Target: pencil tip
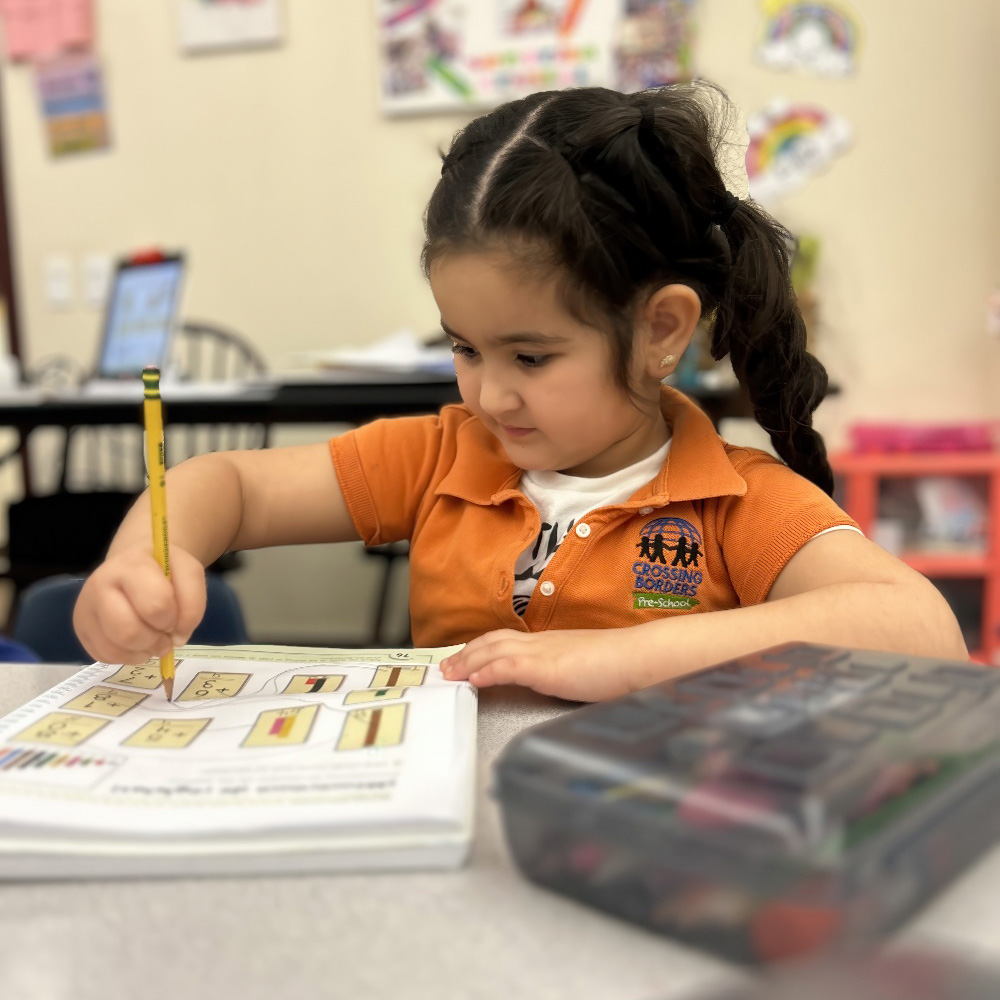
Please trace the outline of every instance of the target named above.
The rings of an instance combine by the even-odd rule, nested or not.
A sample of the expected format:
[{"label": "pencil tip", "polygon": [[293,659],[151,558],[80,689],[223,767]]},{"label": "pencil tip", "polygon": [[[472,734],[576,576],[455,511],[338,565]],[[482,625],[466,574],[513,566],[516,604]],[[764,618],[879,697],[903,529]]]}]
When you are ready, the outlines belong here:
[{"label": "pencil tip", "polygon": [[174,682],[173,678],[168,678],[163,681],[165,691],[168,701],[172,701],[172,698]]}]

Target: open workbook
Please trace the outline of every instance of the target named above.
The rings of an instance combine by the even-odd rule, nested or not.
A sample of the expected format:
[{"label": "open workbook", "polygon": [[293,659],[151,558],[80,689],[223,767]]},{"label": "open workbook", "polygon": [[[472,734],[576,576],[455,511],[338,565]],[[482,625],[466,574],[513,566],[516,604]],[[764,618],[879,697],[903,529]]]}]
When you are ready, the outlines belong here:
[{"label": "open workbook", "polygon": [[471,844],[476,754],[476,693],[469,684],[444,681],[437,664],[451,649],[341,650],[288,647],[187,647],[177,650],[174,702],[166,700],[156,662],[137,666],[93,664],[0,720],[0,878],[80,878],[146,875],[208,875],[459,866]]}]

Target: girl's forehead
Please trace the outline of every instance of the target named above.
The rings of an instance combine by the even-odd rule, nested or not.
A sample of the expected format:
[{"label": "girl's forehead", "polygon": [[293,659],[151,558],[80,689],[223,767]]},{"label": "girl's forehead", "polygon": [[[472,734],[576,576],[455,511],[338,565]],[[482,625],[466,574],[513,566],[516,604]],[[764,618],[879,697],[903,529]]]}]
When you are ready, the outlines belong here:
[{"label": "girl's forehead", "polygon": [[489,273],[517,282],[538,282],[555,279],[550,269],[544,268],[539,265],[532,267],[529,258],[501,248],[477,250],[455,251],[440,255],[430,266],[429,274],[432,281],[441,274],[472,273]]},{"label": "girl's forehead", "polygon": [[592,337],[606,340],[605,334],[574,316],[563,302],[556,279],[549,275],[534,275],[513,267],[489,254],[463,254],[444,257],[430,269],[431,287],[439,308],[443,329],[449,334],[471,340],[506,342],[518,335],[536,335],[550,341],[578,341]]},{"label": "girl's forehead", "polygon": [[432,291],[443,309],[446,302],[452,309],[476,311],[483,309],[503,313],[529,311],[533,313],[568,314],[559,296],[557,280],[553,274],[516,264],[510,256],[497,252],[470,253],[444,255],[430,267],[429,276]]}]

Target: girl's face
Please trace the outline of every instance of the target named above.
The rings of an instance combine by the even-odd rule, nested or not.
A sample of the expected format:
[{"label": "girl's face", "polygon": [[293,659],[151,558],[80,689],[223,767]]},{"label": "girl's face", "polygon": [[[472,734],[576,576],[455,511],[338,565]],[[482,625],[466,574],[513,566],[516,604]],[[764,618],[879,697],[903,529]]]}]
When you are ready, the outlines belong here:
[{"label": "girl's face", "polygon": [[637,360],[634,367],[641,395],[636,401],[613,379],[610,344],[603,333],[574,319],[559,302],[555,281],[526,280],[501,254],[467,253],[445,256],[432,265],[429,282],[440,311],[444,331],[453,342],[457,378],[463,401],[500,441],[511,461],[522,469],[558,471],[576,476],[597,477],[612,473],[650,455],[667,440],[667,431],[657,404],[660,380],[642,374]]}]

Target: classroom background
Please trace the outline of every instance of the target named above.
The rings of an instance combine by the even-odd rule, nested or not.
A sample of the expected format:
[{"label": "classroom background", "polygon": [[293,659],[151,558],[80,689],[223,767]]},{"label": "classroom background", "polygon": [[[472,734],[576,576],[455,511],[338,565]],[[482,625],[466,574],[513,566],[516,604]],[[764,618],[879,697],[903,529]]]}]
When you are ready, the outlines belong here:
[{"label": "classroom background", "polygon": [[[181,310],[184,317],[214,320],[242,332],[279,373],[298,352],[369,344],[402,329],[433,335],[439,318],[419,265],[422,214],[451,134],[476,114],[467,108],[396,107],[380,93],[386,39],[378,23],[386,4],[290,0],[274,4],[281,30],[257,44],[212,48],[184,35],[185,0],[95,0],[89,48],[100,70],[108,146],[54,156],[31,62],[4,57],[0,74],[3,163],[23,364],[60,354],[87,365],[96,350],[100,304],[92,289],[106,261],[147,246],[184,250],[189,263]],[[856,424],[987,425],[1000,420],[1000,184],[997,180],[1000,10],[995,1],[853,0],[849,10],[861,33],[849,72],[838,74],[769,67],[756,50],[770,5],[742,0],[699,0],[691,6],[693,71],[724,87],[751,120],[782,101],[817,109],[842,126],[822,163],[787,189],[767,192],[774,212],[793,232],[815,240],[809,336],[840,391],[821,406],[816,420],[832,451],[846,449]],[[254,639],[345,644],[364,635],[381,567],[354,546],[294,548],[251,553],[229,579],[238,592]],[[273,444],[320,440],[339,431],[335,425],[274,428]],[[21,487],[15,462],[0,469],[0,503],[17,499]],[[722,431],[733,440],[765,444],[755,427],[733,420]],[[399,576],[393,612],[405,626],[405,575]]]}]

